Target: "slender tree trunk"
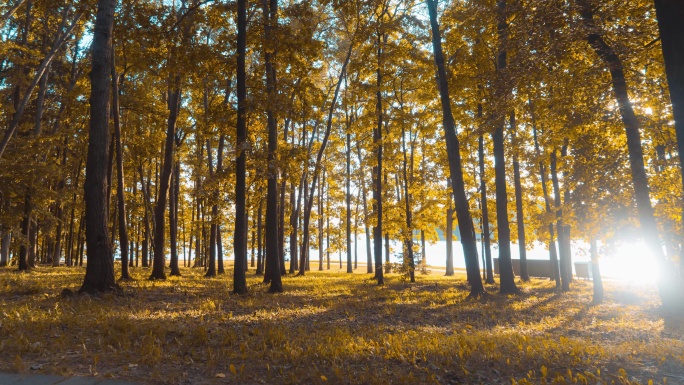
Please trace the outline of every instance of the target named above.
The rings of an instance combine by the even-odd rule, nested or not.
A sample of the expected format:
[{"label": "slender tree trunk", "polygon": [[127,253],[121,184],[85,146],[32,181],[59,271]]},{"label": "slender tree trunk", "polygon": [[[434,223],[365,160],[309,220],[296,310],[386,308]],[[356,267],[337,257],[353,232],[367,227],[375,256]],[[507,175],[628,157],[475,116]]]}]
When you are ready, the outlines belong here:
[{"label": "slender tree trunk", "polygon": [[367,273],[370,274],[374,273],[373,264],[373,255],[371,251],[371,234],[369,226],[370,217],[369,216],[367,200],[367,191],[365,175],[365,171],[363,165],[363,161],[359,144],[357,142],[357,154],[359,162],[360,168],[360,178],[362,198],[363,211],[364,225],[364,230],[366,241],[367,269]]},{"label": "slender tree trunk", "polygon": [[600,272],[599,263],[597,243],[596,239],[593,236],[590,241],[591,265],[592,271],[593,291],[593,295],[592,304],[598,304],[602,302],[604,293],[603,288],[602,280]]},{"label": "slender tree trunk", "polygon": [[555,203],[558,234],[559,254],[559,264],[561,287],[562,291],[568,291],[570,288],[570,283],[568,277],[569,273],[567,269],[568,265],[566,261],[568,257],[567,252],[568,250],[562,246],[566,243],[565,234],[563,230],[564,225],[563,220],[563,213],[561,207],[560,189],[557,171],[557,159],[555,148],[551,154],[550,162],[550,166],[554,195],[554,203]]},{"label": "slender tree trunk", "polygon": [[[547,174],[540,148],[537,134],[536,121],[532,101],[529,102],[531,112],[533,133],[536,154],[539,159],[539,167],[543,194],[545,202],[546,212],[550,214],[552,213],[550,199],[547,188]],[[553,223],[550,222],[548,226],[549,236],[548,246],[549,248],[551,268],[551,279],[554,279],[556,283],[556,289],[561,287],[558,257],[556,247]]]},{"label": "slender tree trunk", "polygon": [[346,69],[349,62],[354,44],[350,42],[346,57],[338,77],[332,101],[329,107],[325,133],[318,152],[312,175],[311,189],[312,193],[308,198],[304,193],[304,214],[303,219],[302,254],[300,260],[300,269],[298,275],[304,275],[307,267],[309,240],[309,226],[311,213],[314,200],[313,193],[318,180],[318,176],[321,168],[322,160],[328,141],[332,127],[332,120],[337,101],[342,80],[346,73]]},{"label": "slender tree trunk", "polygon": [[111,94],[112,35],[116,0],[98,0],[98,4],[91,51],[92,69],[90,73],[91,82],[89,139],[84,188],[86,236],[88,259],[84,281],[78,292],[101,292],[116,289],[114,273],[112,246],[107,227],[109,202],[107,178],[109,152],[109,116],[110,112],[109,101]]},{"label": "slender tree trunk", "polygon": [[441,36],[437,19],[437,7],[436,0],[426,0],[429,13],[432,36],[432,42],[435,62],[437,69],[438,84],[443,115],[443,123],[446,141],[452,190],[454,195],[457,215],[462,237],[461,242],[463,247],[465,258],[468,281],[471,285],[470,297],[478,297],[485,293],[480,274],[476,240],[473,236],[472,222],[465,190],[460,152],[460,146],[457,136],[451,108],[447,77],[441,42]]},{"label": "slender tree trunk", "polygon": [[[216,224],[217,257],[218,267],[218,274],[225,274],[225,270],[223,256],[223,252],[221,236],[221,218],[218,212],[219,192],[221,190],[220,183],[220,178],[218,178],[216,190],[214,192],[214,200],[216,207],[217,216],[213,219]],[[216,169],[218,175],[222,170],[224,145],[225,143],[225,135],[220,135],[217,151],[217,165]],[[245,229],[245,249],[243,269],[247,268],[246,262],[247,242],[247,226]],[[245,223],[248,223],[248,218],[245,218]],[[247,211],[245,208],[245,217]]]},{"label": "slender tree trunk", "polygon": [[179,162],[174,162],[174,168],[169,189],[169,232],[170,254],[170,270],[171,268],[170,276],[180,276],[178,249],[177,234],[178,225],[177,206],[178,193],[177,189],[179,185],[180,171],[180,167]]},{"label": "slender tree trunk", "polygon": [[150,279],[166,279],[165,268],[165,215],[167,199],[169,191],[171,175],[173,170],[174,161],[173,157],[176,132],[176,122],[178,115],[181,101],[180,76],[176,75],[172,89],[169,90],[168,105],[169,112],[163,157],[157,192],[157,198],[155,204],[154,253],[153,264],[153,268]]},{"label": "slender tree trunk", "polygon": [[118,223],[120,252],[121,260],[121,279],[126,280],[131,279],[128,269],[128,265],[129,253],[128,255],[129,242],[127,230],[127,223],[125,203],[124,177],[123,160],[123,151],[120,122],[119,117],[119,92],[118,85],[119,79],[116,71],[115,62],[115,54],[113,46],[112,48],[112,57],[111,74],[112,78],[111,82],[112,86],[112,114],[115,134],[116,156],[117,180],[117,205],[119,221]]},{"label": "slender tree trunk", "polygon": [[290,236],[289,240],[290,258],[290,274],[294,274],[297,270],[298,254],[298,241],[297,237],[299,212],[301,199],[301,188],[296,201],[295,198],[295,187],[294,183],[291,183],[290,204],[291,208],[290,221]]},{"label": "slender tree trunk", "polygon": [[374,247],[375,263],[376,267],[375,272],[375,278],[380,286],[384,284],[382,256],[383,212],[382,179],[383,175],[383,154],[382,137],[383,117],[382,94],[382,56],[381,35],[378,33],[377,42],[377,56],[378,64],[376,74],[376,105],[377,125],[374,130],[373,135],[373,142],[375,150],[376,160],[376,165],[373,172],[374,176],[373,193],[373,209],[376,219],[376,224],[373,229]]},{"label": "slender tree trunk", "polygon": [[[490,232],[488,208],[487,188],[484,164],[484,138],[483,134],[479,134],[479,146],[478,151],[479,159],[480,183],[482,222],[483,231],[482,236],[484,247],[484,251],[486,271],[486,276],[485,280],[487,284],[494,284],[493,264],[492,259],[490,239]],[[479,116],[481,116],[482,105],[478,105]]]},{"label": "slender tree trunk", "polygon": [[324,216],[327,216],[323,209],[323,198],[325,186],[326,178],[326,173],[324,168],[322,177],[319,184],[318,199],[319,209],[318,228],[319,250],[319,271],[323,271],[323,256],[324,252],[323,241],[324,241],[323,234],[323,230]]},{"label": "slender tree trunk", "polygon": [[456,273],[454,271],[453,252],[453,215],[455,210],[451,206],[451,199],[450,199],[446,214],[446,228],[445,232],[446,250],[446,276],[452,276]]},{"label": "slender tree trunk", "polygon": [[257,219],[257,262],[256,275],[264,275],[263,250],[263,244],[262,246],[263,238],[262,230],[263,228],[262,224],[263,204],[263,199],[261,196],[259,200],[259,205]]},{"label": "slender tree trunk", "polygon": [[32,201],[31,194],[27,191],[24,196],[24,213],[21,224],[21,229],[22,237],[19,254],[18,263],[18,271],[28,271],[30,267],[28,254],[30,234],[30,227],[32,207]]},{"label": "slender tree trunk", "polygon": [[513,158],[514,174],[515,195],[516,203],[516,216],[518,239],[518,243],[520,258],[520,276],[523,281],[530,281],[527,265],[526,243],[522,195],[522,188],[520,176],[520,170],[519,157],[518,153],[521,149],[516,136],[517,127],[515,117],[515,111],[511,111],[510,120],[512,135]]}]

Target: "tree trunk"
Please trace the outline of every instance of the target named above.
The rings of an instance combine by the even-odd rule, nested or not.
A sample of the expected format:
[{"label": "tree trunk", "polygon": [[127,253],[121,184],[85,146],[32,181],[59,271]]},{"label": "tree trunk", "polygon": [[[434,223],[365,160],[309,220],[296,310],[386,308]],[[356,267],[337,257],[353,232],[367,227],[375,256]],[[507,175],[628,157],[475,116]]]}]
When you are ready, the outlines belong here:
[{"label": "tree trunk", "polygon": [[[679,157],[680,171],[683,175],[682,180],[684,190],[684,157],[680,154],[684,154],[684,29],[680,24],[684,17],[684,2],[677,0],[654,0],[655,5],[666,72],[675,125]],[[684,257],[680,261],[680,270],[684,275]],[[684,215],[681,219],[684,223]]]},{"label": "tree trunk", "polygon": [[[323,241],[323,229],[324,217],[328,214],[324,212],[323,205],[323,196],[325,187],[326,175],[325,168],[319,184],[318,196],[319,212],[318,224],[319,254],[319,271],[323,271],[323,256],[324,252]],[[340,270],[342,267],[340,264]]]},{"label": "tree trunk", "polygon": [[451,199],[450,199],[446,214],[446,228],[445,232],[446,250],[446,276],[452,276],[456,273],[454,271],[453,252],[453,215],[455,211],[451,206]]},{"label": "tree trunk", "polygon": [[382,180],[383,174],[383,152],[382,139],[383,117],[382,94],[382,56],[381,35],[378,33],[377,42],[377,58],[378,64],[376,72],[376,105],[377,125],[374,130],[373,135],[373,143],[375,150],[376,160],[376,164],[373,170],[374,179],[373,188],[373,209],[376,219],[376,224],[373,229],[374,250],[375,260],[375,275],[378,285],[384,285],[382,254],[382,240],[383,230],[382,226],[383,212]]},{"label": "tree trunk", "polygon": [[85,226],[88,260],[84,281],[78,292],[101,292],[116,289],[114,273],[112,245],[109,236],[107,225],[109,214],[107,176],[109,152],[109,116],[110,112],[109,101],[111,94],[112,35],[116,0],[98,0],[98,5],[91,50],[92,69],[90,73],[91,84],[89,137],[84,188],[85,212]]},{"label": "tree trunk", "polygon": [[373,255],[371,251],[371,235],[369,225],[370,218],[369,216],[367,200],[367,193],[365,171],[359,143],[357,141],[357,146],[356,146],[361,178],[360,179],[362,198],[364,225],[364,230],[366,241],[367,267],[367,274],[371,274],[374,273],[373,264]]},{"label": "tree trunk", "polygon": [[346,240],[347,262],[347,273],[353,273],[352,261],[351,238],[351,135],[350,131],[352,122],[347,117],[346,147],[346,194],[345,198],[346,210]]},{"label": "tree trunk", "polygon": [[174,162],[173,170],[171,178],[171,182],[169,188],[169,232],[170,254],[170,270],[171,268],[170,276],[181,276],[179,265],[177,234],[178,225],[177,206],[178,205],[177,200],[179,196],[178,192],[180,173],[180,166],[179,162]]},{"label": "tree trunk", "polygon": [[558,234],[559,257],[559,264],[561,287],[562,291],[568,291],[570,287],[567,259],[568,258],[567,249],[562,246],[566,243],[565,236],[562,211],[561,206],[560,190],[557,169],[557,160],[556,151],[555,148],[551,154],[550,166],[554,195],[554,203],[555,203]]},{"label": "tree trunk", "polygon": [[645,169],[641,144],[640,125],[628,96],[628,91],[621,59],[615,51],[604,39],[601,31],[594,21],[593,9],[587,0],[575,0],[580,9],[580,15],[587,32],[587,41],[608,68],[611,74],[613,91],[618,104],[623,123],[625,128],[632,180],[633,182],[638,214],[644,239],[653,256],[661,274],[661,278],[658,283],[659,292],[663,307],[675,309],[683,306],[681,284],[677,282],[675,271],[663,253],[651,202],[647,175]]},{"label": "tree trunk", "polygon": [[[494,284],[493,264],[491,251],[490,236],[487,189],[484,164],[484,137],[482,133],[479,136],[479,146],[478,150],[480,178],[480,184],[482,223],[482,236],[484,247],[484,251],[486,271],[486,275],[485,282],[489,284]],[[481,116],[481,111],[482,107],[480,103],[478,106],[478,115]]]},{"label": "tree trunk", "polygon": [[462,237],[461,242],[463,247],[465,258],[468,281],[471,285],[470,297],[478,297],[485,293],[480,274],[476,240],[473,236],[472,222],[465,190],[460,152],[460,147],[451,110],[447,76],[441,43],[441,36],[437,19],[437,7],[436,0],[426,0],[429,13],[432,36],[432,42],[437,73],[438,83],[443,116],[443,125],[445,133],[452,191],[454,196],[458,221]]},{"label": "tree trunk", "polygon": [[155,204],[154,252],[153,265],[153,269],[149,279],[166,279],[165,268],[165,215],[167,199],[169,191],[171,175],[173,170],[174,161],[173,157],[176,132],[176,124],[181,102],[180,76],[176,75],[172,87],[168,93],[168,106],[169,112],[163,157],[157,192],[157,198]]},{"label": "tree trunk", "polygon": [[516,216],[518,239],[518,243],[520,258],[520,276],[523,281],[529,281],[530,279],[527,266],[526,245],[524,218],[523,208],[522,187],[520,177],[520,170],[519,157],[518,153],[521,149],[516,136],[517,128],[515,118],[515,111],[511,111],[510,120],[512,134],[514,177],[516,208]]},{"label": "tree trunk", "polygon": [[[216,224],[217,257],[218,267],[217,274],[225,274],[225,270],[223,256],[223,252],[221,236],[220,215],[218,215],[218,202],[220,201],[219,192],[221,190],[220,183],[220,176],[217,180],[217,185],[214,193],[214,200],[217,214],[216,218],[213,218]],[[225,146],[225,135],[221,133],[217,150],[217,162],[216,171],[218,175],[222,171],[224,144]],[[246,261],[247,245],[247,230],[245,227],[245,249],[244,260]],[[247,268],[246,262],[243,265],[243,269]],[[248,218],[245,218],[245,223],[248,223]],[[245,217],[247,211],[245,209]]]},{"label": "tree trunk", "polygon": [[8,266],[9,260],[9,251],[11,238],[11,234],[8,228],[3,231],[3,232],[0,244],[0,267]]},{"label": "tree trunk", "polygon": [[117,205],[119,221],[118,223],[120,252],[121,260],[121,280],[127,280],[131,278],[129,274],[128,267],[129,253],[128,255],[129,242],[127,230],[127,221],[125,203],[124,177],[123,160],[123,150],[119,115],[120,111],[119,106],[119,92],[118,85],[119,79],[116,71],[115,62],[115,54],[113,46],[112,48],[111,82],[112,86],[112,114],[115,132],[116,152],[117,184]]},{"label": "tree trunk", "polygon": [[266,226],[265,232],[266,260],[266,279],[270,282],[269,293],[283,292],[282,286],[278,240],[278,197],[277,184],[279,171],[276,162],[277,144],[277,119],[274,111],[276,100],[276,74],[273,62],[277,47],[273,46],[272,29],[277,28],[277,0],[262,0],[262,12],[264,23],[264,43],[271,46],[264,51],[264,61],[266,73],[266,90],[268,101],[266,109],[268,134],[267,157],[268,166],[267,179]]},{"label": "tree trunk", "polygon": [[311,189],[312,193],[308,197],[304,193],[304,214],[303,219],[302,254],[300,260],[300,267],[298,275],[304,275],[307,267],[309,240],[309,226],[311,213],[314,199],[313,192],[317,183],[319,173],[321,168],[322,160],[328,141],[332,127],[332,120],[337,101],[342,80],[346,73],[346,69],[350,59],[353,47],[353,42],[350,42],[346,57],[338,77],[332,101],[329,107],[325,133],[318,152],[312,175]]},{"label": "tree trunk", "polygon": [[[545,202],[546,212],[550,214],[552,213],[549,194],[547,188],[547,177],[546,170],[540,148],[537,133],[536,121],[533,106],[531,101],[529,101],[531,116],[534,142],[536,154],[539,159],[539,168],[541,179],[542,189]],[[556,247],[553,223],[549,223],[548,227],[549,235],[549,239],[548,243],[551,266],[551,279],[554,279],[556,283],[556,289],[561,287],[558,257]]]},{"label": "tree trunk", "polygon": [[597,244],[596,240],[593,236],[590,241],[591,265],[592,271],[593,291],[593,295],[592,304],[600,304],[603,300],[603,294],[604,296],[602,280],[600,272],[599,263]]},{"label": "tree trunk", "polygon": [[21,231],[22,237],[20,247],[18,262],[18,271],[28,271],[30,267],[28,254],[30,234],[30,227],[32,207],[32,203],[31,194],[27,191],[24,197],[24,213],[21,224]]},{"label": "tree trunk", "polygon": [[[500,293],[518,293],[512,267],[510,245],[510,231],[508,213],[508,199],[506,179],[505,147],[504,138],[504,115],[500,112],[496,112],[495,127],[492,135],[494,148],[497,223],[499,254],[500,286]],[[497,0],[497,6],[499,50],[497,56],[497,77],[503,80],[503,72],[507,64],[505,44],[508,38],[506,15],[506,0]],[[508,90],[500,87],[496,90],[498,101],[502,103]]]},{"label": "tree trunk", "polygon": [[260,196],[259,201],[259,205],[257,219],[257,262],[256,275],[264,275],[263,250],[263,230],[262,222],[263,206],[263,197]]}]

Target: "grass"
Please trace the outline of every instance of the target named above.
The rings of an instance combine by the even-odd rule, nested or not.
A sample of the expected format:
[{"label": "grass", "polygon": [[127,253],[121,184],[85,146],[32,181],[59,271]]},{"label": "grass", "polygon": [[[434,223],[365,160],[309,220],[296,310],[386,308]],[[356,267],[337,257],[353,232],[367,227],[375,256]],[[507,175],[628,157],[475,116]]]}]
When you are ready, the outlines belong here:
[{"label": "grass", "polygon": [[548,280],[536,280],[521,285],[522,294],[514,296],[497,295],[495,286],[487,287],[491,294],[481,301],[468,300],[464,276],[418,275],[416,284],[405,283],[397,274],[390,274],[384,287],[377,287],[368,275],[312,271],[304,277],[284,277],[284,294],[266,294],[267,287],[249,272],[249,295],[231,295],[231,273],[214,279],[203,278],[201,269],[182,269],[183,277],[159,281],[147,281],[148,269],[131,269],[136,280],[122,283],[124,293],[60,298],[63,288],[79,289],[85,270],[41,267],[26,275],[9,269],[0,269],[0,371],[115,377],[142,383],[159,384],[269,383],[422,384],[432,383],[505,384],[547,383],[610,384],[684,384],[684,327],[681,320],[659,317],[655,289],[607,282],[605,303],[591,307],[591,282],[575,281],[571,292],[558,294]]}]

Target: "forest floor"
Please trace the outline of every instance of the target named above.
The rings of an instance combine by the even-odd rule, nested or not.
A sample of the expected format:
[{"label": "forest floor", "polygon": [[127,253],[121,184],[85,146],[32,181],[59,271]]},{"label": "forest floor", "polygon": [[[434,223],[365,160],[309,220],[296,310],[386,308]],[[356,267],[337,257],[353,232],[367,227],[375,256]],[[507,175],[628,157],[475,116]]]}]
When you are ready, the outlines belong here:
[{"label": "forest floor", "polygon": [[418,275],[414,285],[391,273],[381,288],[365,274],[311,271],[304,277],[284,277],[285,293],[272,295],[251,270],[248,274],[249,294],[242,296],[230,295],[232,274],[207,280],[200,269],[182,269],[183,276],[160,281],[147,281],[148,269],[133,268],[134,281],[122,282],[123,292],[93,296],[84,295],[62,298],[59,293],[66,287],[76,292],[82,281],[85,269],[40,267],[27,274],[8,268],[0,268],[0,372],[84,375],[122,379],[143,384],[253,384],[264,383],[423,384],[430,383],[453,384],[599,383],[614,384],[684,384],[684,321],[659,315],[657,295],[653,287],[608,282],[605,303],[591,307],[591,282],[574,281],[571,292],[559,293],[547,279],[521,284],[520,295],[499,295],[496,286],[486,287],[491,294],[480,300],[469,300],[464,276]]}]

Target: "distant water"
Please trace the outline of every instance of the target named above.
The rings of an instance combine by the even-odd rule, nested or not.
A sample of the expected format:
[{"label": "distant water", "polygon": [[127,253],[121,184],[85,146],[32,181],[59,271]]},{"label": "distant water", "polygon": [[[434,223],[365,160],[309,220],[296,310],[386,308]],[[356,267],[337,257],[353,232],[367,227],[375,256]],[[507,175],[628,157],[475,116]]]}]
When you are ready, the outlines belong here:
[{"label": "distant water", "polygon": [[[648,256],[648,252],[643,244],[628,244],[612,255],[601,255],[599,260],[602,277],[637,283],[654,283],[657,279],[657,275],[655,265]],[[426,242],[427,265],[442,268],[446,266],[446,241],[442,240],[432,243]],[[589,245],[583,242],[573,242],[572,249],[572,262],[590,262]],[[361,234],[356,241],[356,245],[352,240],[352,259],[356,253],[357,262],[366,263],[366,238]],[[534,259],[549,260],[549,252],[545,245],[536,243],[532,248],[526,250],[527,259]],[[465,269],[465,262],[462,246],[459,241],[453,241],[454,267],[458,269]],[[402,263],[403,248],[400,242],[390,240],[390,262]],[[519,249],[517,244],[511,243],[511,258],[519,259]],[[339,263],[340,253],[333,250],[330,254],[331,263]],[[315,261],[319,259],[318,249],[310,249],[310,258]],[[481,243],[478,241],[478,258],[481,268],[483,268]],[[492,244],[492,258],[498,258],[498,248]],[[346,260],[346,250],[342,250],[341,257],[344,264]],[[416,239],[415,244],[420,254],[420,241]],[[232,259],[232,253],[226,253],[225,258]],[[383,260],[385,247],[383,239]],[[224,252],[232,249],[224,247]],[[374,246],[371,239],[371,251]],[[181,251],[180,259],[184,258]],[[286,259],[289,254],[286,250]],[[418,261],[418,254],[415,259]]]}]

